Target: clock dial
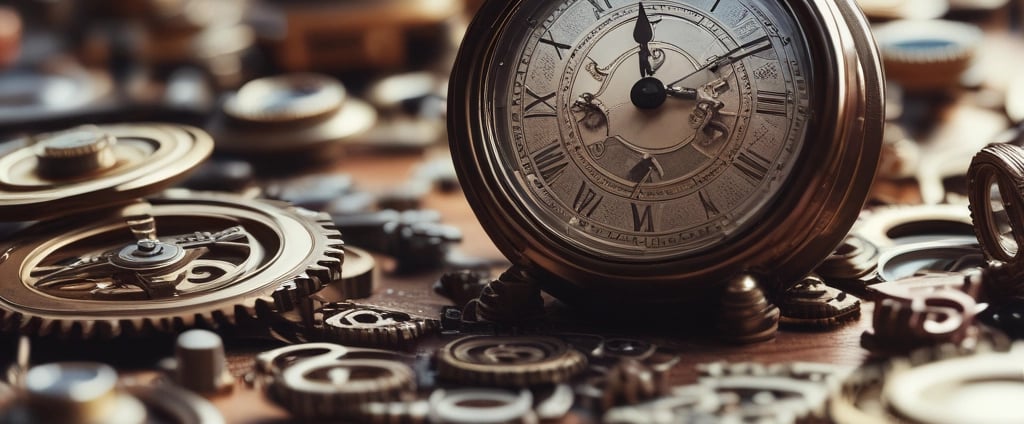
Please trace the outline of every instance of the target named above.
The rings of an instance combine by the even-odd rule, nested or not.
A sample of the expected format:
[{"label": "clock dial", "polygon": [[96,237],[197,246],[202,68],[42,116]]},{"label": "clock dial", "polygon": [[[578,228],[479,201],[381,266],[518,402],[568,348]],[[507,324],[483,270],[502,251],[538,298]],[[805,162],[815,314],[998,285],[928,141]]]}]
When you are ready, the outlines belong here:
[{"label": "clock dial", "polygon": [[532,220],[565,243],[590,254],[613,260],[651,261],[690,256],[712,248],[754,227],[784,186],[806,144],[811,99],[809,50],[792,14],[773,0],[681,0],[669,1],[569,0],[544,4],[532,13],[528,28],[502,34],[498,46],[510,46],[494,56],[490,65],[495,71],[487,87],[494,101],[492,120],[496,136],[489,141],[488,153],[503,173],[507,191]]}]

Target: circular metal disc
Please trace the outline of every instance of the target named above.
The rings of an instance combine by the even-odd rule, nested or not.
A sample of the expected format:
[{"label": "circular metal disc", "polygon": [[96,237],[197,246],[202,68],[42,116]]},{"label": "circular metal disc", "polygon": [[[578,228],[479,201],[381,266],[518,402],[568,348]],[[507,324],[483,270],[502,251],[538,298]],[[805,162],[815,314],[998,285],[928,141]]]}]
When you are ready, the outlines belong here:
[{"label": "circular metal disc", "polygon": [[112,166],[75,176],[59,178],[48,177],[40,170],[40,156],[45,149],[46,142],[67,133],[47,134],[36,136],[26,142],[25,146],[0,157],[0,215],[5,220],[37,220],[84,210],[99,208],[127,202],[160,191],[182,177],[209,156],[213,147],[212,139],[202,131],[192,127],[155,124],[133,124],[83,128],[69,131],[88,131],[111,135],[117,140],[110,148],[116,160]]}]

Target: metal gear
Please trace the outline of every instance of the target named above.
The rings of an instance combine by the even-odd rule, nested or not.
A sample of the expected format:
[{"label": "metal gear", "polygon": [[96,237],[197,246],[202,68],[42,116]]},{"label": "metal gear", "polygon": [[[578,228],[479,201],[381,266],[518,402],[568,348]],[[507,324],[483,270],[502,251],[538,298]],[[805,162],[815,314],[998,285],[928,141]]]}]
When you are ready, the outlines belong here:
[{"label": "metal gear", "polygon": [[366,349],[351,349],[341,345],[326,343],[310,343],[283,347],[259,354],[257,358],[257,367],[272,398],[290,411],[294,416],[304,418],[335,419],[342,418],[367,420],[371,417],[386,419],[393,412],[397,414],[402,411],[389,411],[391,403],[410,399],[416,388],[416,375],[410,366],[396,360],[401,356],[392,352]]},{"label": "metal gear", "polygon": [[[298,300],[341,278],[341,268],[344,257],[341,237],[327,216],[275,202],[250,200],[231,195],[190,193],[153,199],[141,219],[137,205],[103,212],[93,216],[58,219],[30,227],[0,247],[5,259],[0,265],[0,329],[38,335],[56,334],[83,338],[131,335],[149,331],[179,331],[188,327],[215,327],[287,311],[299,304]],[[171,236],[156,237],[156,229]]]},{"label": "metal gear", "polygon": [[405,313],[367,307],[349,303],[335,303],[326,305],[319,310],[323,321],[321,339],[346,345],[382,348],[404,348],[426,333],[439,329],[439,322],[435,320],[417,319]]},{"label": "metal gear", "polygon": [[36,135],[20,142],[23,146],[0,156],[0,220],[40,220],[79,211],[106,208],[158,192],[184,176],[209,156],[213,148],[213,140],[199,129],[186,126],[155,124],[124,124],[103,126],[84,126],[60,132]]},{"label": "metal gear", "polygon": [[548,337],[505,337],[469,336],[454,341],[439,349],[437,357],[439,374],[441,378],[468,384],[508,387],[523,387],[541,384],[561,383],[582,371],[588,363],[585,356],[561,340]]}]

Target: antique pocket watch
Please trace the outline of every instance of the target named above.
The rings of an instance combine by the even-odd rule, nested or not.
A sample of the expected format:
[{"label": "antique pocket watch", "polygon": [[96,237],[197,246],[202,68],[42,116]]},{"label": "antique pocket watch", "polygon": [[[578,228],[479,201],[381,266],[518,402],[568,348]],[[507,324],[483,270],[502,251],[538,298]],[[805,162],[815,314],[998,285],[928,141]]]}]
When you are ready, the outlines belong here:
[{"label": "antique pocket watch", "polygon": [[515,0],[486,2],[469,29],[455,65],[449,100],[449,125],[453,155],[466,195],[490,237],[512,263],[534,272],[544,289],[561,298],[581,303],[630,305],[692,303],[720,291],[724,281],[741,272],[756,276],[767,289],[784,289],[808,273],[840,243],[863,205],[877,165],[883,122],[883,79],[879,59],[865,20],[852,0],[564,0]]}]

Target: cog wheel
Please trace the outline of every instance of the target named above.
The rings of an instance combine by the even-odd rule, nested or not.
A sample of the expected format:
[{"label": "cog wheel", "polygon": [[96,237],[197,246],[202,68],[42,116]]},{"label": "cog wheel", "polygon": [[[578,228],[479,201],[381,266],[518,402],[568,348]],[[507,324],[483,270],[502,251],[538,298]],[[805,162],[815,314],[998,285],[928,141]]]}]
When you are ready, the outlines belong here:
[{"label": "cog wheel", "polygon": [[441,348],[438,353],[438,370],[441,378],[458,381],[467,384],[509,387],[521,387],[543,384],[561,383],[582,371],[588,363],[585,356],[561,340],[548,337],[504,337],[470,336],[456,340]]},{"label": "cog wheel", "polygon": [[350,418],[366,418],[374,408],[386,407],[388,403],[409,399],[416,390],[416,375],[411,367],[397,359],[401,356],[392,352],[369,349],[351,349],[344,346],[328,343],[310,343],[287,346],[262,353],[257,358],[258,368],[263,375],[263,382],[272,398],[297,417],[327,419]]},{"label": "cog wheel", "polygon": [[36,135],[19,142],[25,146],[0,156],[0,220],[18,220],[35,221],[79,211],[106,208],[114,204],[125,204],[160,191],[180,179],[209,156],[213,149],[213,141],[206,133],[193,127],[161,124],[124,124],[101,126],[83,126],[60,132]]},{"label": "cog wheel", "polygon": [[81,217],[70,217],[44,222],[28,228],[0,247],[4,259],[0,264],[0,330],[37,335],[55,334],[77,338],[105,338],[154,331],[178,331],[190,327],[218,327],[270,314],[286,312],[299,300],[340,279],[344,256],[341,237],[327,216],[275,202],[251,200],[231,195],[189,193],[179,196],[171,192],[167,197],[152,199],[146,214],[140,218],[137,205]]},{"label": "cog wheel", "polygon": [[438,329],[439,323],[435,320],[416,319],[405,313],[366,307],[348,303],[336,303],[323,306],[320,311],[323,315],[323,335],[322,339],[346,345],[382,348],[404,348],[424,334]]}]

